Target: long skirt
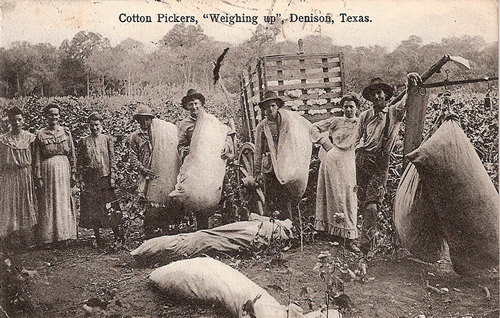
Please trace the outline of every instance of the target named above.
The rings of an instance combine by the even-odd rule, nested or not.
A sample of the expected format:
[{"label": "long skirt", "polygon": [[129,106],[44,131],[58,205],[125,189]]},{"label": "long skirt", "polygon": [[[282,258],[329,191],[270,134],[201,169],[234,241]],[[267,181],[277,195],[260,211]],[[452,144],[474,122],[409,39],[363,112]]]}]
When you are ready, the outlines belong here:
[{"label": "long skirt", "polygon": [[43,188],[40,195],[39,224],[39,237],[41,243],[49,243],[77,238],[77,230],[76,213],[72,207],[70,181],[70,166],[67,156],[59,155],[44,160],[41,164],[41,175],[43,183]]},{"label": "long skirt", "polygon": [[4,238],[13,233],[23,234],[28,231],[35,225],[37,221],[35,209],[35,202],[33,194],[33,183],[32,181],[31,166],[15,169],[2,170],[0,177],[0,238]]},{"label": "long skirt", "polygon": [[80,197],[80,213],[79,226],[86,228],[115,228],[118,224],[118,217],[116,211],[107,211],[106,204],[116,200],[116,197],[110,185],[110,180],[109,176],[102,176],[97,172],[93,172],[92,170],[87,172],[84,178],[84,187]]},{"label": "long skirt", "polygon": [[318,177],[316,205],[315,229],[319,231],[326,231],[330,234],[339,236],[348,239],[356,239],[358,236],[357,225],[357,206],[356,183],[355,153],[354,149],[343,150],[334,146],[325,156],[321,162]]}]

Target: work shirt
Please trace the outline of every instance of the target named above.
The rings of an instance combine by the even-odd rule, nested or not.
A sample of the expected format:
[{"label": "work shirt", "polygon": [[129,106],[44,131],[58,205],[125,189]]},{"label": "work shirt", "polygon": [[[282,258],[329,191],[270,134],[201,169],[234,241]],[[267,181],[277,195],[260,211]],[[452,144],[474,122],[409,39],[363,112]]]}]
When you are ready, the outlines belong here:
[{"label": "work shirt", "polygon": [[[362,113],[359,118],[358,133],[358,141],[357,150],[369,153],[374,153],[381,151],[387,155],[391,152],[396,140],[405,111],[407,95],[407,94],[399,101],[393,105],[386,107],[379,111],[377,111],[372,107]],[[387,137],[384,141],[384,130],[387,118],[389,121],[387,128]]]},{"label": "work shirt", "polygon": [[95,137],[91,135],[83,138],[80,144],[77,161],[78,164],[83,174],[88,170],[95,172],[96,171],[100,172],[100,176],[107,176],[111,175],[111,172],[114,161],[114,144],[112,136],[101,134]]},{"label": "work shirt", "polygon": [[[191,142],[194,130],[196,125],[197,119],[191,116],[189,116],[178,122],[179,136],[178,151],[180,156],[183,161],[189,152]],[[226,138],[226,142],[225,149],[227,155],[233,155],[232,139],[230,135],[233,131],[228,130],[228,134]]]},{"label": "work shirt", "polygon": [[186,156],[189,151],[189,148],[196,123],[197,118],[191,117],[193,116],[188,116],[179,122],[178,126],[179,130],[179,137],[178,150],[182,159]]},{"label": "work shirt", "polygon": [[146,133],[141,130],[138,130],[131,135],[130,140],[130,150],[131,150],[129,155],[130,159],[130,163],[140,171],[143,171],[146,167],[146,169],[150,169],[151,163],[152,150],[151,137],[149,133]]},{"label": "work shirt", "polygon": [[281,125],[282,120],[281,115],[278,111],[278,116],[276,121],[272,121],[266,118],[259,123],[256,128],[256,134],[261,134],[261,138],[255,138],[261,141],[260,143],[256,143],[255,147],[254,162],[254,175],[257,176],[262,172],[269,173],[273,172],[272,162],[270,157],[269,142],[266,137],[264,133],[264,126],[268,126],[270,130],[274,147],[274,149],[278,149],[279,136],[279,132]]}]

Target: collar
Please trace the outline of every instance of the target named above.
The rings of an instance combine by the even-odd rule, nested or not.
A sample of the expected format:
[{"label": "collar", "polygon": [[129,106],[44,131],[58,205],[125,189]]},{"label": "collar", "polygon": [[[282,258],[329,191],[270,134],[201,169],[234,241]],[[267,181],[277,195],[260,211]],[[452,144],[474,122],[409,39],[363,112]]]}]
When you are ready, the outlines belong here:
[{"label": "collar", "polygon": [[281,125],[282,117],[279,111],[278,110],[277,117],[276,121],[273,121],[269,119],[271,118],[267,118],[268,122],[272,123],[276,123],[279,127]]},{"label": "collar", "polygon": [[376,111],[374,107],[372,107],[372,111],[371,113],[372,117],[378,116],[377,117],[381,118],[388,112],[388,108],[387,106],[385,107],[381,110],[380,111]]}]

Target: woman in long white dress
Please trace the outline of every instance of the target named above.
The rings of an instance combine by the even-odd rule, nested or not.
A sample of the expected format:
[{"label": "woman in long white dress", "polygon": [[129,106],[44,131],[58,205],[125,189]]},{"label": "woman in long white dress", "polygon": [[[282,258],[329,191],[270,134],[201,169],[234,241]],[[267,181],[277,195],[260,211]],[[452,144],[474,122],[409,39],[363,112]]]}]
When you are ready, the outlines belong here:
[{"label": "woman in long white dress", "polygon": [[315,123],[312,129],[312,135],[315,142],[321,145],[326,152],[321,161],[318,176],[316,205],[315,230],[342,238],[347,248],[355,252],[360,252],[354,240],[358,238],[357,223],[356,169],[355,164],[355,146],[357,131],[357,117],[355,116],[359,102],[354,95],[346,95],[340,102],[344,112],[344,117],[334,117]]},{"label": "woman in long white dress", "polygon": [[47,119],[48,126],[38,131],[35,142],[35,170],[36,182],[39,193],[39,241],[43,244],[69,240],[77,238],[77,229],[76,212],[72,209],[71,196],[71,184],[75,179],[75,151],[70,129],[59,125],[60,109],[56,104],[50,104],[44,108],[44,114]]},{"label": "woman in long white dress", "polygon": [[32,169],[32,144],[36,136],[22,129],[23,123],[23,116],[22,112],[19,108],[15,107],[8,110],[8,118],[11,128],[9,132],[0,136],[0,240],[10,245],[17,241],[27,247],[32,244],[31,230],[37,221],[34,196],[33,192]]}]

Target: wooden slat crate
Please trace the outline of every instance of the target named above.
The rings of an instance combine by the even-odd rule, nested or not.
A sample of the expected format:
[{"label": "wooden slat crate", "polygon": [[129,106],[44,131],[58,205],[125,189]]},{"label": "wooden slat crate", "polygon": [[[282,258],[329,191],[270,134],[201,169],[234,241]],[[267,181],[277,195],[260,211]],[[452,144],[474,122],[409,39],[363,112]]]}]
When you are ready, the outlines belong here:
[{"label": "wooden slat crate", "polygon": [[272,55],[263,57],[258,61],[253,69],[249,67],[247,72],[241,76],[241,100],[243,111],[243,119],[248,130],[247,135],[249,141],[254,141],[253,134],[256,125],[260,119],[260,111],[257,106],[266,90],[275,91],[285,102],[285,108],[300,112],[307,119],[314,122],[333,116],[338,109],[338,103],[345,91],[344,71],[342,54],[289,54],[287,55]]}]

